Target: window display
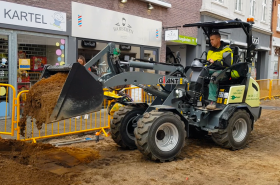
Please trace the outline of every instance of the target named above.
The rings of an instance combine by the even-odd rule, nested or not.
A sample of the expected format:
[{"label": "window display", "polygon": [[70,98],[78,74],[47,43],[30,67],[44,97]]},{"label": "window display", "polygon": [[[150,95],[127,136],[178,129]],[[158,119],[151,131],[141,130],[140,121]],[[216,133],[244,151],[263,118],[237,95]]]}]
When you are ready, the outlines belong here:
[{"label": "window display", "polygon": [[0,34],[0,83],[8,83],[8,51],[8,36]]},{"label": "window display", "polygon": [[[18,91],[25,89],[29,89],[32,85],[38,81],[43,69],[45,64],[56,65],[61,65],[65,64],[65,52],[66,48],[65,46],[66,42],[65,38],[56,38],[44,36],[28,35],[23,34],[19,34],[17,39],[18,43],[18,74],[17,78],[18,86]],[[24,65],[19,59],[26,59]]]}]

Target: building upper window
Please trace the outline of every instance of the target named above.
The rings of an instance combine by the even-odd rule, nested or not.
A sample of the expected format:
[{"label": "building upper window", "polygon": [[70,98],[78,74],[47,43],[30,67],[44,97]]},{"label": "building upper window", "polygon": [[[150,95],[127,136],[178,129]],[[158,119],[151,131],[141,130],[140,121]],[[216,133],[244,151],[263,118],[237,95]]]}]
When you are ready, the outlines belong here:
[{"label": "building upper window", "polygon": [[250,16],[255,17],[256,3],[256,1],[254,0],[250,0]]},{"label": "building upper window", "polygon": [[267,0],[263,0],[262,7],[262,21],[266,21],[266,14],[267,4]]},{"label": "building upper window", "polygon": [[224,3],[224,0],[215,0],[215,1],[220,3]]},{"label": "building upper window", "polygon": [[235,0],[235,10],[238,11],[242,11],[242,0]]},{"label": "building upper window", "polygon": [[277,17],[277,30],[280,30],[280,4],[278,4],[278,8]]}]

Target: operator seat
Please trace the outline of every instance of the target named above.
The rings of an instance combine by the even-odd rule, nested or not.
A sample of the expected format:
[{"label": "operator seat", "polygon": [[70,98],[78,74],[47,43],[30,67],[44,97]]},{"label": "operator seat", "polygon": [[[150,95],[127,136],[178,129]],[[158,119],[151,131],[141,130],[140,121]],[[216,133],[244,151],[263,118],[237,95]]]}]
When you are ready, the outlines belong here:
[{"label": "operator seat", "polygon": [[[243,63],[236,63],[232,65],[232,66],[225,69],[217,76],[216,81],[218,80],[219,84],[222,85],[240,84],[244,84],[244,81],[246,81],[246,76],[248,72],[248,65],[249,64],[241,62]],[[238,72],[239,76],[238,78],[233,78],[231,75],[231,71],[234,70]]]},{"label": "operator seat", "polygon": [[233,50],[233,64],[239,63],[240,59],[239,53],[240,49],[239,47],[235,46]]}]

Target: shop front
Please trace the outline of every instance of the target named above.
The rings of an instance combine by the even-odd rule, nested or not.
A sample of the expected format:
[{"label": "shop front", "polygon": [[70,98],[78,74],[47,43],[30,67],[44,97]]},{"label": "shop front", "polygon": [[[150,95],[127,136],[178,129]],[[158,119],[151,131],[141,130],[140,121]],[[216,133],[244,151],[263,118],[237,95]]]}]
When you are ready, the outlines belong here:
[{"label": "shop front", "polygon": [[[131,15],[109,10],[96,7],[79,3],[72,2],[72,36],[76,38],[77,48],[77,58],[81,55],[88,61],[104,48],[105,48],[108,43],[112,42],[116,44],[116,48],[119,49],[120,54],[119,57],[121,61],[128,61],[133,59],[139,59],[139,58],[157,62],[159,61],[159,49],[161,46],[161,36],[162,22]],[[100,76],[108,70],[107,56],[97,63],[97,72]],[[154,73],[154,70],[145,70],[145,71]],[[136,71],[141,69],[130,69]]]},{"label": "shop front", "polygon": [[[177,52],[179,52],[181,61],[181,63],[184,67],[192,65],[191,64],[191,63],[196,56],[195,50],[197,43],[197,38],[182,35],[178,35],[178,38],[179,39],[166,41],[167,51],[171,51],[174,55],[175,56]],[[168,59],[172,60],[172,58],[167,57],[167,61]],[[174,61],[170,61],[169,63],[174,63]]]},{"label": "shop front", "polygon": [[269,78],[272,79],[278,79],[280,78],[279,74],[280,66],[279,68],[280,61],[279,63],[280,57],[280,38],[274,37],[272,37],[272,45],[271,60],[271,64],[269,74],[270,74]]},{"label": "shop front", "polygon": [[[17,92],[30,89],[31,86],[38,81],[43,69],[44,65],[48,64],[53,65],[62,65],[67,61],[68,37],[69,35],[66,29],[66,13],[17,4],[0,1],[0,12],[4,12],[0,16],[0,83],[9,84],[13,85],[16,89]],[[8,94],[1,94],[0,107],[4,103],[4,99],[7,99]],[[3,116],[1,113],[6,112],[0,109],[0,117]],[[12,102],[10,95],[7,102]],[[7,90],[3,90],[2,92],[7,92]]]}]

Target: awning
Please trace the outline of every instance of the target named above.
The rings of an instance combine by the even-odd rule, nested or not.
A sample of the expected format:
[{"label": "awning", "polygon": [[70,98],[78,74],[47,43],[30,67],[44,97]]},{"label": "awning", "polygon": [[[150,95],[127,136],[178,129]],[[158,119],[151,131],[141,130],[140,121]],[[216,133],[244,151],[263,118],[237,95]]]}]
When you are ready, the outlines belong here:
[{"label": "awning", "polygon": [[256,48],[258,50],[262,50],[268,51],[272,50],[268,47],[265,47],[261,46]]}]

